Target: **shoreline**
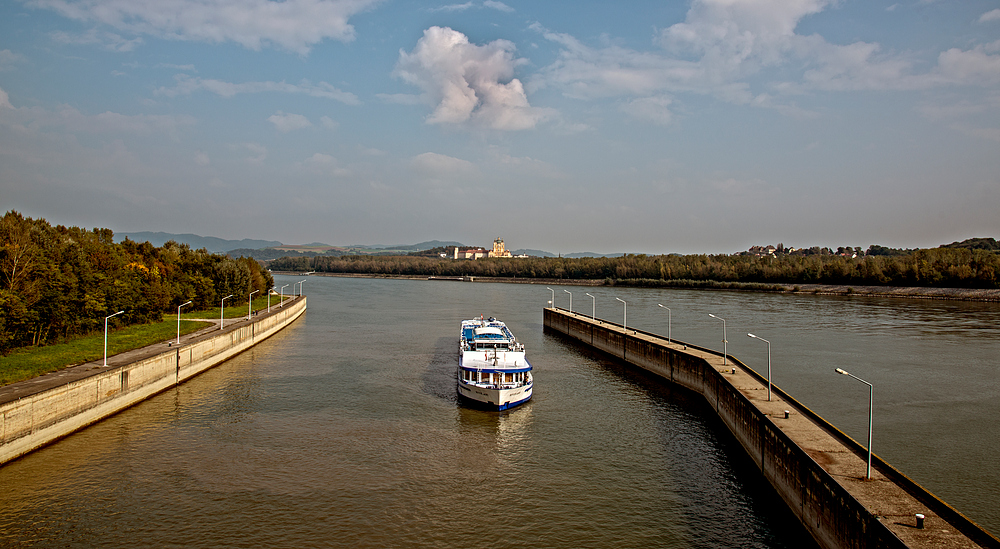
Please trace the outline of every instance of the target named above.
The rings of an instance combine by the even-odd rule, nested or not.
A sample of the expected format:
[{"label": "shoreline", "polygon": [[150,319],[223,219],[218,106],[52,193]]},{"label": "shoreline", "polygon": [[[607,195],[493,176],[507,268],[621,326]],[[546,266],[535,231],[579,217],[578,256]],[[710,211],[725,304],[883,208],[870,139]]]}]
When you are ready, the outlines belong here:
[{"label": "shoreline", "polygon": [[[623,283],[617,285],[623,287],[635,287],[727,291],[855,297],[867,297],[992,302],[1000,302],[1000,289],[941,288],[937,287],[860,286],[815,284],[764,284],[775,289],[764,289],[751,287],[761,283],[729,283],[719,282],[718,286],[684,285],[670,285],[648,286]],[[556,279],[476,276],[458,277],[451,276],[439,277],[424,275],[403,275],[368,273],[325,273],[315,272],[307,275],[349,278],[370,278],[467,282],[481,282],[531,284],[588,286],[616,286],[606,284],[604,279],[599,280],[583,279]],[[303,273],[288,271],[273,271],[273,274],[301,276]]]}]

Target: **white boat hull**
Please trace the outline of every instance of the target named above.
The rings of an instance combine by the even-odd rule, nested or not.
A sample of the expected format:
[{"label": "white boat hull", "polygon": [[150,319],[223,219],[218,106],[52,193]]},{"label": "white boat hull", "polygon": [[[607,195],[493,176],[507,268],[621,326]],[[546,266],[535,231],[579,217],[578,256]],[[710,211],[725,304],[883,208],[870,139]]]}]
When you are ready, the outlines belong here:
[{"label": "white boat hull", "polygon": [[483,387],[474,383],[470,383],[460,380],[458,384],[458,395],[470,402],[494,410],[506,410],[528,401],[532,395],[533,384],[529,383],[523,386],[506,389],[500,389]]}]

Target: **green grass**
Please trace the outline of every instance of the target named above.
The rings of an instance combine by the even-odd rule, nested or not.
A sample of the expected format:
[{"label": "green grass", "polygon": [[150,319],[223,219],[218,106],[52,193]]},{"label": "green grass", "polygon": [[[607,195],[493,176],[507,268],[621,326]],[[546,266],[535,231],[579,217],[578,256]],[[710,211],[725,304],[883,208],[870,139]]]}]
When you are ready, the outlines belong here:
[{"label": "green grass", "polygon": [[[104,355],[104,332],[99,332],[76,338],[64,343],[15,350],[7,356],[0,357],[0,386],[32,378],[76,364],[102,359]],[[108,331],[108,356],[176,338],[177,334],[176,316],[158,323],[132,326]],[[206,327],[208,323],[182,320],[180,326],[181,335],[187,334]]]},{"label": "green grass", "polygon": [[[64,343],[15,350],[6,356],[0,356],[0,386],[29,379],[70,366],[100,359],[104,356],[104,330],[89,335],[76,338]],[[108,330],[108,356],[153,344],[172,340],[177,337],[177,315],[167,313],[161,323],[131,326],[115,330]],[[217,307],[213,309],[186,312],[182,310],[180,328],[181,335],[192,333],[209,325],[205,322],[197,322],[188,319],[218,319],[221,310]],[[226,322],[243,320],[247,313],[247,301],[224,307]],[[267,308],[267,296],[253,300],[253,310],[262,310]],[[279,300],[277,296],[271,296],[271,308],[276,307]]]},{"label": "green grass", "polygon": [[[247,314],[247,303],[246,299],[238,300],[234,303],[235,298],[226,299],[225,316],[226,321],[245,319]],[[220,307],[213,307],[215,308],[186,312],[182,308],[181,315],[181,319],[207,319],[218,320],[220,317]],[[267,296],[253,299],[252,310],[266,310],[268,302]],[[270,303],[272,309],[278,306],[279,300],[279,296],[271,296]],[[284,296],[285,301],[290,299],[290,296]],[[172,315],[176,320],[176,314]]]}]

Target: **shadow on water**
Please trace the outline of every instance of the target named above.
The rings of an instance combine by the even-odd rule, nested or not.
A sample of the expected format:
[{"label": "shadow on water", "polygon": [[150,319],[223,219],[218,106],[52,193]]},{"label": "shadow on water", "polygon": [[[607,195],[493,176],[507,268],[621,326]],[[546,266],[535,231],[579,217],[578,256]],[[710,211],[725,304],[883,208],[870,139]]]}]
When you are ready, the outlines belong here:
[{"label": "shadow on water", "polygon": [[545,329],[545,337],[563,347],[566,353],[579,359],[578,364],[596,368],[609,384],[624,385],[631,397],[648,401],[654,411],[657,436],[668,455],[666,465],[674,478],[686,480],[672,488],[691,520],[691,547],[721,547],[731,544],[726,532],[745,531],[753,547],[819,547],[761,472],[759,468],[702,396],[613,356],[586,346],[554,330]]},{"label": "shadow on water", "polygon": [[423,390],[426,393],[452,403],[458,403],[457,386],[458,345],[455,338],[441,337],[435,342],[431,359],[422,376]]}]

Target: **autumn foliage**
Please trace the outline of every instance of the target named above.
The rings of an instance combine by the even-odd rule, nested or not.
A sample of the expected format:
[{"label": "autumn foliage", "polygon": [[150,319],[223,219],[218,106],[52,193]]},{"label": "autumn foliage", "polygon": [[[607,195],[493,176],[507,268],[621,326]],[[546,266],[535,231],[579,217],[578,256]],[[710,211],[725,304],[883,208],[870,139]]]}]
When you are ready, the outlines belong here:
[{"label": "autumn foliage", "polygon": [[263,293],[274,284],[271,275],[251,258],[232,259],[171,241],[160,247],[128,240],[115,244],[110,229],[87,230],[75,227],[53,226],[43,219],[33,220],[11,210],[0,219],[0,352],[5,353],[16,347],[41,345],[103,329],[104,317],[121,310],[126,312],[110,320],[117,326],[161,321],[164,313],[174,312],[179,305],[189,300],[194,302],[184,310],[218,307],[219,298],[230,294],[246,296],[255,289]]}]

